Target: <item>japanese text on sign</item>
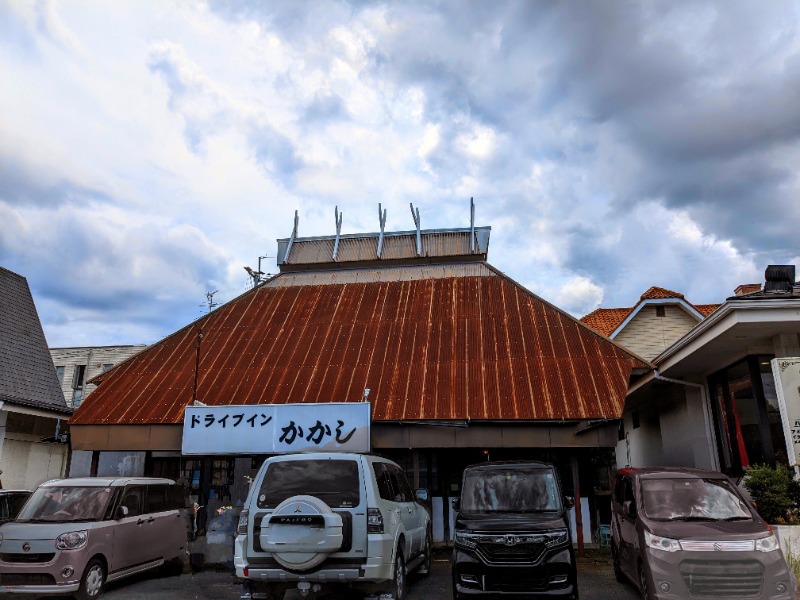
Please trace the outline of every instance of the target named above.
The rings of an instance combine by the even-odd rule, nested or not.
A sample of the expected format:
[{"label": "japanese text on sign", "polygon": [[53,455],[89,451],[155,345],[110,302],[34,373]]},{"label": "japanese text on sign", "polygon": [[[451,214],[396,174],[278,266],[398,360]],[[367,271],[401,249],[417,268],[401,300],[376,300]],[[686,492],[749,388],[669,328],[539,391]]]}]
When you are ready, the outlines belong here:
[{"label": "japanese text on sign", "polygon": [[776,358],[771,361],[772,370],[775,381],[779,407],[786,445],[788,458],[791,465],[797,465],[800,458],[800,358]]},{"label": "japanese text on sign", "polygon": [[241,406],[193,406],[185,409],[182,450],[184,454],[275,453],[290,452],[331,451],[366,452],[370,450],[370,405],[366,403],[332,403],[328,404],[303,404]]}]

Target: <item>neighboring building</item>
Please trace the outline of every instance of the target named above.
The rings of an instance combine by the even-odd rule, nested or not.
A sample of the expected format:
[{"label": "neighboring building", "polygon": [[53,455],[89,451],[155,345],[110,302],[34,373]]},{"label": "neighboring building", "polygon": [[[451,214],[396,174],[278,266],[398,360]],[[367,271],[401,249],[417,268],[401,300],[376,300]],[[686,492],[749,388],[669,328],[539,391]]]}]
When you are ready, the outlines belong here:
[{"label": "neighboring building", "polygon": [[608,309],[600,308],[581,318],[582,322],[648,360],[656,357],[701,321],[718,308],[720,304],[703,304],[697,305],[689,303],[682,294],[659,287],[650,287],[640,298],[639,302],[633,307]]},{"label": "neighboring building", "polygon": [[800,287],[795,282],[794,266],[771,266],[766,269],[764,286],[751,284],[738,287],[736,293],[652,360],[656,368],[631,385],[625,405],[624,424],[617,449],[618,466],[692,466],[720,470],[732,476],[740,476],[748,465],[785,463],[787,453],[776,388],[777,381],[769,362],[775,358],[800,357]]},{"label": "neighboring building", "polygon": [[0,296],[4,299],[0,306],[0,464],[2,485],[6,488],[32,489],[45,480],[62,476],[65,471],[68,454],[65,432],[67,420],[73,412],[65,403],[47,347],[43,331],[26,278],[0,267]]},{"label": "neighboring building", "polygon": [[77,408],[81,403],[83,398],[96,388],[96,384],[91,380],[96,376],[106,372],[119,363],[133,356],[144,349],[147,345],[124,345],[118,346],[51,348],[50,352],[64,397],[68,405],[73,408]]},{"label": "neighboring building", "polygon": [[568,494],[580,492],[585,536],[600,522],[607,522],[608,504],[594,499],[609,488],[601,448],[612,457],[625,396],[632,375],[649,367],[648,363],[517,284],[486,262],[490,229],[474,228],[300,238],[296,235],[278,242],[279,274],[155,344],[104,375],[71,420],[74,474],[101,474],[106,471],[188,478],[203,503],[211,508],[244,500],[247,479],[265,457],[256,449],[242,454],[183,456],[184,410],[196,399],[209,406],[370,401],[371,407],[371,449],[404,464],[414,484],[431,490],[435,537],[438,541],[450,535],[450,498],[458,495],[463,467],[490,459],[540,459],[556,463]]}]

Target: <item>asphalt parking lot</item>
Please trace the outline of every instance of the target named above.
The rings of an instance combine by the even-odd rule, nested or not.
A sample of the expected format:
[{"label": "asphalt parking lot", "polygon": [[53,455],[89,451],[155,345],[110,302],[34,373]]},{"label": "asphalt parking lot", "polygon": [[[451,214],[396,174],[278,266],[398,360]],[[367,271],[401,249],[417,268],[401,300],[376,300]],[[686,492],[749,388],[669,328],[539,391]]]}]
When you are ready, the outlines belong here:
[{"label": "asphalt parking lot", "polygon": [[[144,575],[109,585],[104,596],[107,600],[131,600],[168,598],[172,600],[232,600],[240,598],[241,588],[229,571],[208,569],[196,573],[167,577],[161,577],[154,573]],[[618,600],[634,599],[639,596],[631,584],[618,584],[614,578],[609,555],[606,550],[588,549],[586,558],[579,559],[579,589],[582,600]],[[424,580],[412,579],[407,600],[436,600],[452,598],[449,556],[448,551],[440,551],[436,554],[432,575]],[[294,591],[287,593],[285,600],[297,600],[301,596]]]}]

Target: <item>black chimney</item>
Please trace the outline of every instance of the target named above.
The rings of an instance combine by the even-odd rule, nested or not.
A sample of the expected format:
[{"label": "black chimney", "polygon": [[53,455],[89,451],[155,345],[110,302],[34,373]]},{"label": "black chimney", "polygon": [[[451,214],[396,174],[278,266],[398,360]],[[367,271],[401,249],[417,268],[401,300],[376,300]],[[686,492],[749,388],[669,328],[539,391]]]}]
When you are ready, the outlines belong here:
[{"label": "black chimney", "polygon": [[764,293],[791,293],[795,284],[795,265],[769,265],[765,271],[765,278]]}]

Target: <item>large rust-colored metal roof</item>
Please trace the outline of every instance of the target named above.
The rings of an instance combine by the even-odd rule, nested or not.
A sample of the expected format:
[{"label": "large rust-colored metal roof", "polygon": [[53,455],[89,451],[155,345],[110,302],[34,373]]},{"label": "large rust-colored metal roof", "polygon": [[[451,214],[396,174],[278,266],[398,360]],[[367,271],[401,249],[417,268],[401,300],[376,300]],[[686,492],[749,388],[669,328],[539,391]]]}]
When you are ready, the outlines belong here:
[{"label": "large rust-colored metal roof", "polygon": [[386,269],[357,277],[346,273],[282,273],[117,366],[84,401],[70,422],[74,424],[182,424],[184,407],[192,403],[198,340],[202,330],[196,398],[208,405],[361,401],[367,387],[374,421],[425,420],[544,420],[620,418],[632,368],[647,367],[647,363],[512,281],[485,263],[400,267],[390,279]]}]

